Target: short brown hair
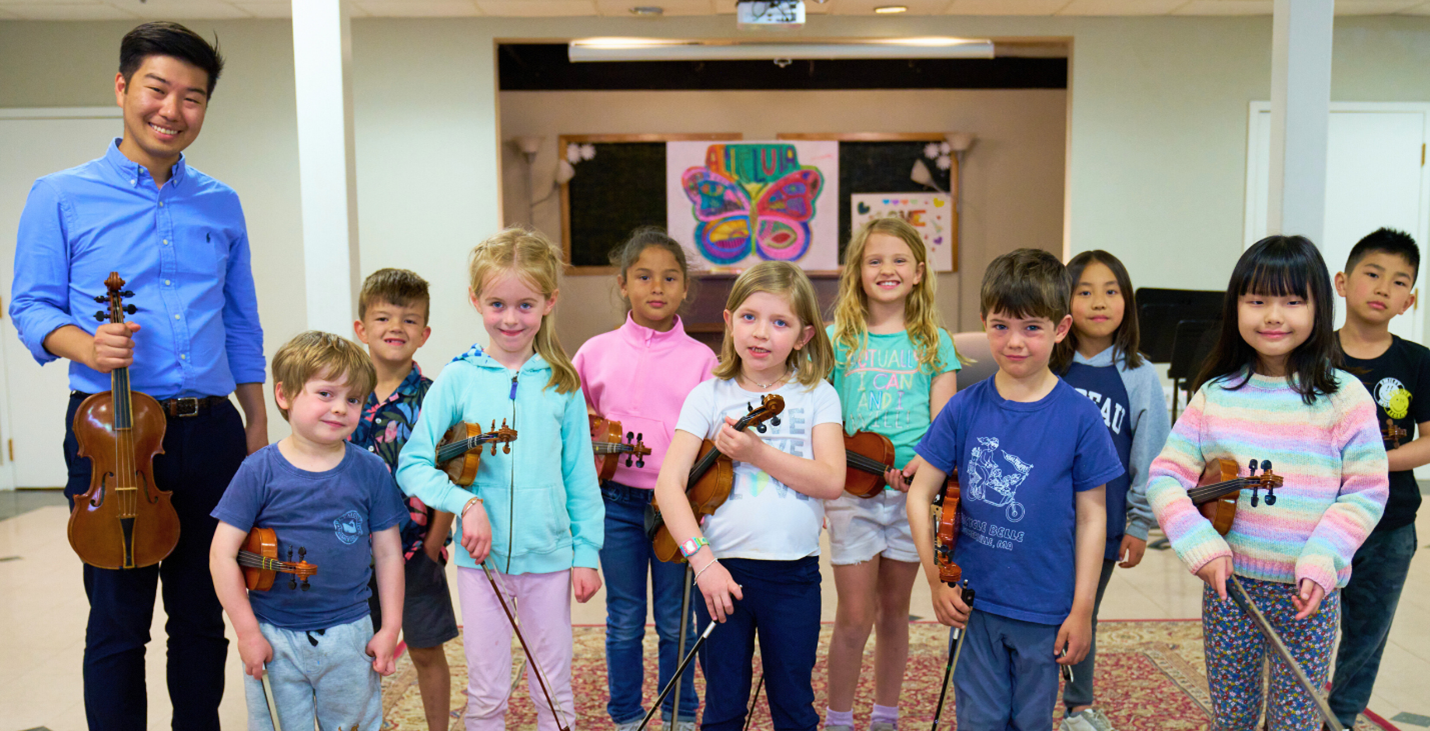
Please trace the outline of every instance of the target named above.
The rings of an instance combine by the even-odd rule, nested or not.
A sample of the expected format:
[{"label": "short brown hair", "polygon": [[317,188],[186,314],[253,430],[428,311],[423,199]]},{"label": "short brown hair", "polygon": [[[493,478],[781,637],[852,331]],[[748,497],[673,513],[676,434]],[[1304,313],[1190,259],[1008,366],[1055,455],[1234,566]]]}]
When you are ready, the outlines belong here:
[{"label": "short brown hair", "polygon": [[370,274],[364,282],[359,299],[359,319],[365,318],[368,307],[378,302],[383,302],[400,307],[405,307],[420,304],[423,310],[424,324],[430,321],[430,296],[427,281],[410,270],[394,268],[384,268]]},{"label": "short brown hair", "polygon": [[1040,317],[1049,319],[1056,327],[1069,313],[1070,288],[1064,265],[1053,254],[1040,249],[1022,248],[997,257],[986,269],[981,283],[980,314],[984,319],[992,312],[998,312],[1015,318]]},{"label": "short brown hair", "polygon": [[[340,336],[324,332],[310,330],[296,336],[281,347],[273,358],[272,367],[275,388],[281,384],[285,394],[290,400],[300,392],[307,382],[315,378],[323,378],[346,381],[356,392],[364,397],[374,390],[376,379],[375,369],[369,357],[356,343]],[[283,417],[288,420],[288,411],[280,406]]]}]

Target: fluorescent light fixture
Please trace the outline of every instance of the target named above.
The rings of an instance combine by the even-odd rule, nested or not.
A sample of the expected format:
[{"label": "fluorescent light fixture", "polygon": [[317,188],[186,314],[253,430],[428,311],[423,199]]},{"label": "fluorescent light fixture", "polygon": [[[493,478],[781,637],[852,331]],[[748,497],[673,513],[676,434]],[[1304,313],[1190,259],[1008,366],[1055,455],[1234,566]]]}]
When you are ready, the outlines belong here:
[{"label": "fluorescent light fixture", "polygon": [[907,12],[907,6],[899,5],[891,5],[889,6],[881,6],[873,8],[876,14],[895,14]]},{"label": "fluorescent light fixture", "polygon": [[663,15],[663,8],[658,6],[637,6],[629,8],[629,12],[633,15],[643,17],[658,17]]},{"label": "fluorescent light fixture", "polygon": [[994,45],[991,40],[942,37],[917,37],[911,38],[877,39],[834,43],[773,43],[705,42],[686,40],[642,38],[594,38],[572,41],[568,47],[568,59],[573,62],[636,61],[803,60],[918,58],[994,58]]}]

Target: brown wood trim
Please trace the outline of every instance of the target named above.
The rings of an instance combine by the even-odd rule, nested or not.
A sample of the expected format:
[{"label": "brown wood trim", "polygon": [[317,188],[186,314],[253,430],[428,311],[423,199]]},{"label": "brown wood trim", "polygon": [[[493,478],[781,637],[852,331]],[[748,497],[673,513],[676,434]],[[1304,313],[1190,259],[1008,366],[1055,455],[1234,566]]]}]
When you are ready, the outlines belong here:
[{"label": "brown wood trim", "polygon": [[947,133],[936,133],[777,133],[776,140],[799,141],[932,141],[941,142],[946,141]]},{"label": "brown wood trim", "polygon": [[[558,135],[557,142],[558,163],[564,158],[567,145],[573,143],[623,143],[686,141],[738,141],[743,139],[743,133],[639,133],[619,134],[572,134]],[[562,246],[566,274],[579,276],[594,275],[609,275],[615,273],[615,268],[608,266],[573,266],[569,264],[571,260],[571,238],[569,184],[559,185]]]}]

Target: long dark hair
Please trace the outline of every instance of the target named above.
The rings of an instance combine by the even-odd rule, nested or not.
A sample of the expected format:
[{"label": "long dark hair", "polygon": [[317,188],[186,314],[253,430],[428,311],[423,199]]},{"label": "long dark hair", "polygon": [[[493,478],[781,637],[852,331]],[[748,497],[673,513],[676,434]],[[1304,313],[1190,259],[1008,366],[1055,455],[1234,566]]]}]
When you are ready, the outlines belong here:
[{"label": "long dark hair", "polygon": [[[1124,301],[1124,310],[1121,322],[1113,334],[1113,363],[1119,358],[1123,358],[1127,371],[1142,366],[1143,359],[1138,351],[1140,344],[1140,330],[1137,306],[1129,273],[1123,264],[1113,255],[1103,250],[1091,250],[1082,252],[1072,258],[1066,266],[1070,296],[1075,296],[1081,275],[1089,264],[1099,263],[1107,267],[1113,274]],[[1077,347],[1077,333],[1075,325],[1062,342],[1056,346],[1052,360],[1054,372],[1062,373],[1072,364]]]},{"label": "long dark hair", "polygon": [[1215,379],[1226,377],[1228,385],[1239,374],[1241,381],[1226,388],[1236,391],[1249,381],[1257,363],[1258,353],[1241,337],[1238,318],[1238,297],[1248,293],[1270,296],[1295,296],[1307,298],[1315,310],[1310,336],[1287,356],[1286,369],[1289,384],[1309,406],[1317,396],[1334,393],[1338,388],[1333,370],[1341,363],[1341,351],[1333,329],[1335,303],[1327,268],[1314,244],[1302,236],[1277,236],[1261,239],[1245,252],[1236,264],[1224,297],[1221,333],[1194,384],[1194,390]]}]

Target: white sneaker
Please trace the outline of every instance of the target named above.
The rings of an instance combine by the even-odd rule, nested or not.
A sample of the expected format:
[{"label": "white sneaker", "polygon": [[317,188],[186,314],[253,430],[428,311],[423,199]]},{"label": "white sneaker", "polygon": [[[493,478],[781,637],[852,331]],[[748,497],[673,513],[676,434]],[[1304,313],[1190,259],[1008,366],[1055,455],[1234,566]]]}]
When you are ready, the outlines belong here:
[{"label": "white sneaker", "polygon": [[615,731],[635,731],[640,727],[641,723],[638,719],[637,721],[627,722],[628,723],[615,724]]},{"label": "white sneaker", "polygon": [[888,722],[877,722],[875,723],[871,723],[870,727],[870,731],[897,731],[896,724]]},{"label": "white sneaker", "polygon": [[675,731],[696,731],[696,721],[683,721],[677,723],[675,726]]},{"label": "white sneaker", "polygon": [[838,725],[825,724],[823,727],[824,731],[854,731],[852,725],[848,725],[836,724]]},{"label": "white sneaker", "polygon": [[1109,719],[1098,710],[1094,708],[1088,708],[1076,714],[1066,714],[1061,722],[1060,731],[1114,731]]}]

